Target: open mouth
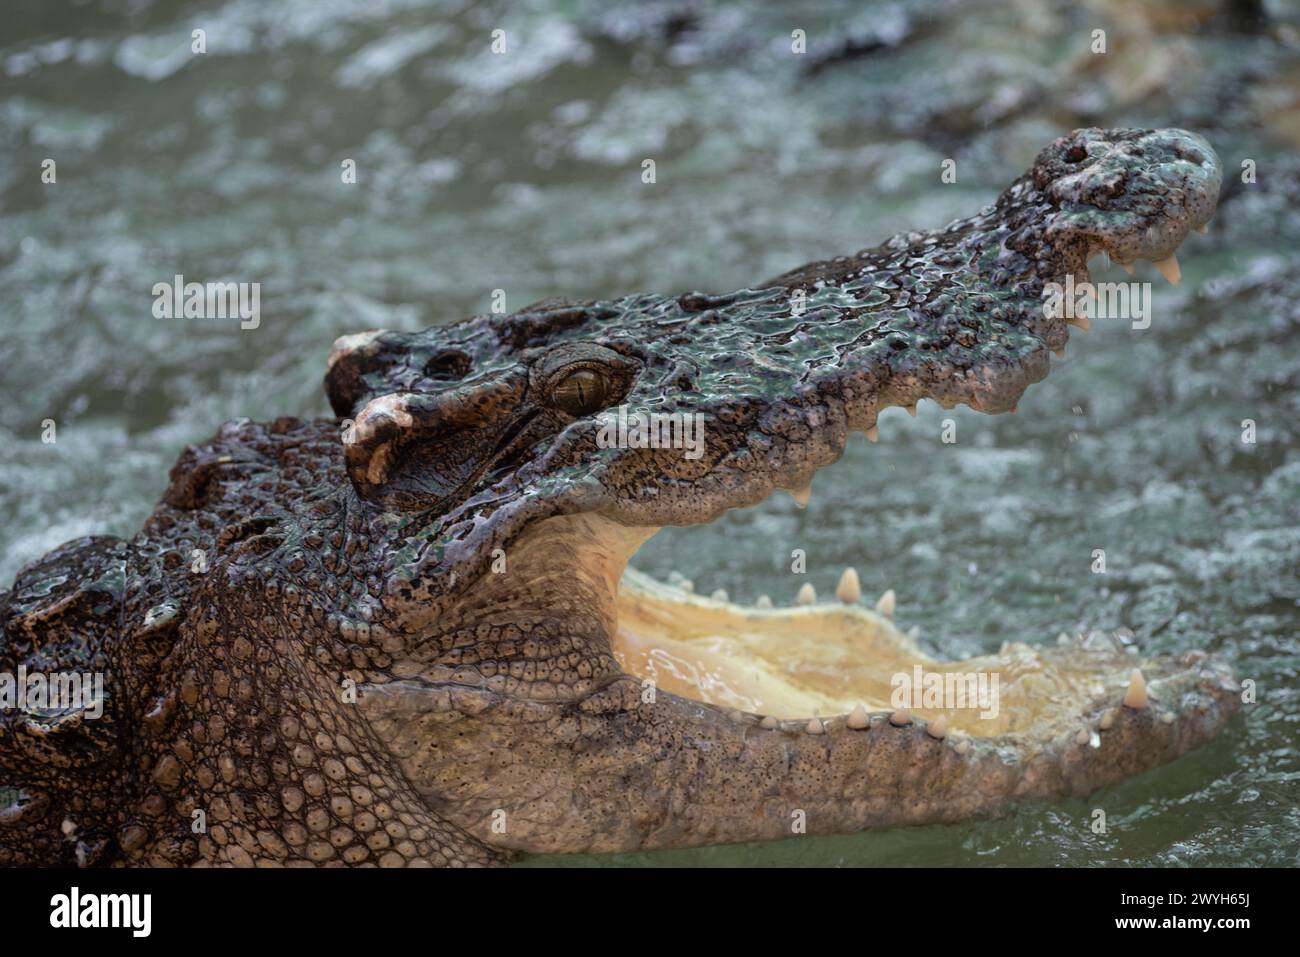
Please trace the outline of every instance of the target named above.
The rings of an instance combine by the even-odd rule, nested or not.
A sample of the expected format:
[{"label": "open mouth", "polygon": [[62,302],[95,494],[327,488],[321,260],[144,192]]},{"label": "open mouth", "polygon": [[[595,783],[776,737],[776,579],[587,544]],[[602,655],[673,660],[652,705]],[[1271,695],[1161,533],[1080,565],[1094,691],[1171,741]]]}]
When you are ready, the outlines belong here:
[{"label": "open mouth", "polygon": [[891,589],[875,601],[863,598],[855,569],[845,569],[833,596],[817,596],[810,585],[802,586],[792,606],[776,608],[766,595],[748,607],[728,600],[726,594],[696,595],[691,581],[674,574],[672,582],[661,582],[628,567],[619,582],[615,605],[617,621],[611,644],[619,666],[660,690],[757,718],[763,728],[823,734],[834,722],[852,729],[884,724],[923,726],[934,739],[948,738],[961,751],[966,737],[995,738],[1019,748],[1059,740],[1097,748],[1122,709],[1152,712],[1156,720],[1172,725],[1182,710],[1196,707],[1195,688],[1203,679],[1230,682],[1200,651],[1176,659],[1143,657],[1126,632],[1065,636],[1042,647],[1006,642],[997,653],[956,661],[923,647],[915,630],[906,631],[894,621],[896,595]]},{"label": "open mouth", "polygon": [[875,714],[895,722],[923,721],[937,738],[949,734],[1040,736],[1064,715],[1093,717],[1100,725],[1107,707],[1116,702],[1149,703],[1152,694],[1132,645],[1100,632],[1061,642],[1050,656],[1022,643],[1007,643],[1000,653],[957,662],[925,653],[914,632],[904,632],[891,619],[893,592],[885,593],[875,610],[859,603],[854,572],[846,570],[835,599],[819,601],[804,591],[807,603],[787,608],[743,607],[721,598],[697,596],[677,585],[664,585],[630,569],[621,581],[615,653],[624,668],[669,692],[731,709],[802,724],[841,715],[856,722]]},{"label": "open mouth", "polygon": [[[803,585],[791,605],[777,608],[766,594],[749,606],[730,601],[725,593],[698,594],[691,580],[676,571],[664,582],[627,567],[618,581],[612,647],[621,668],[673,694],[761,718],[764,727],[824,732],[827,721],[841,720],[851,728],[884,722],[922,724],[934,738],[995,737],[1021,745],[1063,737],[1096,748],[1122,708],[1153,711],[1158,721],[1172,725],[1181,710],[1198,707],[1194,692],[1201,679],[1228,686],[1232,679],[1200,651],[1176,659],[1143,657],[1128,632],[1061,635],[1046,647],[1008,641],[997,654],[956,661],[928,651],[912,632],[895,624],[895,592],[864,598],[855,568],[845,569],[833,596],[818,596],[811,585]],[[1172,284],[1179,280],[1173,249],[1166,243],[1152,262]],[[634,550],[656,530],[635,529]],[[801,507],[807,503],[807,486],[790,492]],[[608,531],[612,537],[627,540],[627,531]],[[1086,319],[1072,324],[1087,329]]]}]

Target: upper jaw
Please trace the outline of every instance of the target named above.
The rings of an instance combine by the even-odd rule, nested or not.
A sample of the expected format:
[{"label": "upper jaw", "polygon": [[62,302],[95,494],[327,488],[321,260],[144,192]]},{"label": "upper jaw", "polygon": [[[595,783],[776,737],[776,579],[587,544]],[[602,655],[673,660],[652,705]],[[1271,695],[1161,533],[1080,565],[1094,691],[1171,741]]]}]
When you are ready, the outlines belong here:
[{"label": "upper jaw", "polygon": [[1158,263],[1169,259],[1191,230],[1203,230],[1215,211],[1222,178],[1222,163],[1205,137],[1178,128],[1143,131],[1077,131],[1048,150],[1061,150],[1066,142],[1087,143],[1088,159],[1077,171],[1052,168],[1053,179],[1043,187],[1057,207],[1046,235],[1064,251],[1083,245],[1086,259],[1102,251],[1119,264],[1130,265],[1140,258]]},{"label": "upper jaw", "polygon": [[[1021,179],[990,212],[903,244],[894,241],[850,259],[848,272],[832,263],[806,268],[796,284],[807,289],[807,316],[792,315],[789,288],[778,284],[733,294],[708,309],[665,297],[644,297],[536,315],[561,342],[618,333],[617,349],[637,356],[641,368],[624,401],[634,411],[704,411],[709,436],[702,459],[687,461],[679,450],[598,447],[597,434],[615,409],[570,423],[535,448],[511,474],[482,481],[445,512],[425,516],[416,535],[437,548],[410,547],[402,553],[413,557],[389,577],[390,595],[417,590],[416,606],[451,599],[446,583],[473,581],[486,572],[493,550],[507,548],[532,522],[587,511],[629,526],[689,525],[711,521],[728,509],[757,504],[778,487],[801,494],[817,471],[840,458],[851,431],[862,431],[874,440],[877,415],[888,406],[914,407],[919,398],[996,413],[1013,409],[1027,387],[1048,375],[1051,351],[1063,348],[1069,334],[1064,319],[1044,317],[1038,294],[1048,277],[1036,271],[1045,257],[1060,282],[1068,274],[1087,279],[1087,256],[1103,249],[1124,264],[1138,254],[1166,261],[1174,245],[1210,217],[1222,169],[1208,143],[1192,133],[1165,131],[1083,131],[1082,136],[1100,144],[1081,171],[1036,182],[1034,172]],[[910,271],[938,277],[938,289],[980,326],[943,328],[950,315],[924,311],[908,318],[845,317],[846,308]],[[426,368],[426,357],[454,344],[468,356],[487,356],[499,349],[500,328],[477,321],[419,335],[418,363],[384,357],[384,339],[367,340],[372,362],[395,362],[394,383]],[[524,372],[497,357],[474,377],[479,390]],[[1123,173],[1122,196],[1102,197],[1108,174]],[[623,314],[623,324],[581,321],[587,313],[603,318]],[[330,373],[344,385],[349,363],[339,359]],[[927,340],[945,337],[948,345],[926,351]],[[1025,229],[1008,236],[1008,219]],[[690,380],[689,392],[678,386],[683,374]]]}]

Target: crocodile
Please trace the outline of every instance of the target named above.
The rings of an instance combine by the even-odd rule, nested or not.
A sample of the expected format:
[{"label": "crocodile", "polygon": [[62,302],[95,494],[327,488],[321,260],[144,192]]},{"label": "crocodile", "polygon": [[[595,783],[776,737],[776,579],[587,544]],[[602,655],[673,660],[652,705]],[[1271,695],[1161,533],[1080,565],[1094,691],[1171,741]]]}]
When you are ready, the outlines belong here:
[{"label": "crocodile", "polygon": [[[1008,642],[998,654],[948,662],[895,624],[892,592],[873,605],[847,569],[833,599],[744,605],[627,568],[634,551],[661,527],[704,524],[784,490],[805,504],[814,474],[838,460],[854,431],[875,440],[879,412],[927,400],[993,414],[1011,411],[1086,320],[1043,307],[1054,283],[1089,281],[1088,261],[1100,253],[1127,267],[1148,259],[1176,283],[1178,244],[1213,216],[1222,165],[1203,137],[1176,129],[1081,129],[1051,142],[990,207],[938,230],[912,233],[727,294],[635,295],[604,301],[547,300],[508,315],[482,315],[414,333],[375,330],[338,339],[324,379],[334,417],[233,421],[179,457],[160,502],[135,538],[82,537],[29,564],[0,598],[0,675],[102,675],[104,691],[0,712],[0,864],[15,866],[457,866],[503,864],[529,853],[619,852],[861,831],[995,815],[1014,802],[1085,794],[1176,758],[1215,737],[1240,704],[1232,669],[1204,651],[1145,656],[1122,630],[1038,643]],[[926,693],[898,703],[898,675],[993,676],[968,702]]]}]

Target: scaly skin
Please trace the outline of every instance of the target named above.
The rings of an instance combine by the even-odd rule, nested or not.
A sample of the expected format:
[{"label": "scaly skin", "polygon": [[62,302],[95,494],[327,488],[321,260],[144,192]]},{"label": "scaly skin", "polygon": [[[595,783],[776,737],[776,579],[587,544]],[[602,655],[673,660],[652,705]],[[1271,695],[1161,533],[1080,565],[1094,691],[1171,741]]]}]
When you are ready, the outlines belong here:
[{"label": "scaly skin", "polygon": [[[614,657],[618,583],[628,556],[657,526],[702,523],[782,489],[797,490],[842,454],[849,432],[873,430],[879,410],[925,398],[993,413],[1010,410],[1068,340],[1068,324],[1041,309],[1045,283],[1086,280],[1089,254],[1162,260],[1214,211],[1221,170],[1208,143],[1183,131],[1080,130],[1051,144],[991,208],[937,231],[902,236],[853,256],[816,263],[733,295],[633,296],[608,302],[542,303],[506,317],[479,317],[416,334],[366,333],[336,342],[325,383],[339,421],[233,422],[180,458],[162,502],[134,540],[79,539],[32,564],[0,598],[0,670],[103,670],[109,694],[104,716],[2,714],[0,736],[0,863],[14,865],[491,864],[522,851],[609,851],[785,837],[793,808],[804,810],[811,833],[966,819],[1017,799],[1082,793],[1174,758],[1215,735],[1237,706],[1230,673],[1203,655],[1137,660],[1105,640],[1038,652],[1045,667],[1095,675],[1096,687],[1068,698],[1068,712],[1027,732],[968,738],[917,720],[774,721],[661,692],[651,700]],[[709,436],[697,461],[674,449],[599,448],[596,432],[620,403],[642,412],[704,412]],[[1133,665],[1143,668],[1151,697],[1145,708],[1118,705]]]}]

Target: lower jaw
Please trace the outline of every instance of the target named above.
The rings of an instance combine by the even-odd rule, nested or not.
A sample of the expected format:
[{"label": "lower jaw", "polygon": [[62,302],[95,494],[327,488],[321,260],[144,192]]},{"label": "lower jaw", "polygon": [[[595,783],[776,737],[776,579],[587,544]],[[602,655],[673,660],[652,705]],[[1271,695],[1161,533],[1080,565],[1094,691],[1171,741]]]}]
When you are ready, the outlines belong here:
[{"label": "lower jaw", "polygon": [[863,712],[918,719],[942,733],[1028,742],[1094,733],[1108,725],[1124,702],[1138,703],[1131,695],[1136,672],[1145,668],[1148,678],[1167,671],[1169,663],[1146,660],[1118,639],[1096,633],[1038,648],[1015,642],[1004,644],[999,654],[952,662],[924,653],[913,634],[898,629],[889,615],[860,605],[850,586],[834,601],[785,608],[743,607],[718,596],[704,597],[628,569],[619,583],[614,654],[624,671],[652,682],[657,689],[738,712],[803,723]]},{"label": "lower jaw", "polygon": [[[716,706],[745,724],[761,722],[763,728],[821,733],[843,726],[853,729],[883,721],[902,727],[921,724],[935,738],[984,740],[1028,753],[1048,745],[1098,747],[1099,734],[1116,725],[1125,711],[1138,712],[1171,729],[1184,718],[1209,735],[1233,710],[1218,699],[1232,692],[1233,678],[1220,664],[1195,651],[1177,658],[1141,656],[1135,647],[1099,632],[1040,644],[1005,643],[998,654],[957,662],[925,653],[914,636],[895,627],[890,614],[869,610],[843,581],[835,601],[781,608],[746,607],[653,580],[626,567],[634,554],[659,529],[628,526],[589,512],[553,518],[540,523],[511,550],[510,576],[487,576],[485,587],[510,589],[505,598],[515,598],[520,575],[538,595],[577,591],[598,604],[613,654],[622,670],[677,698]],[[997,694],[991,703],[979,696],[980,679]],[[936,679],[943,695],[926,698]],[[918,667],[925,685],[914,687]],[[478,603],[497,600],[485,592]]]}]

